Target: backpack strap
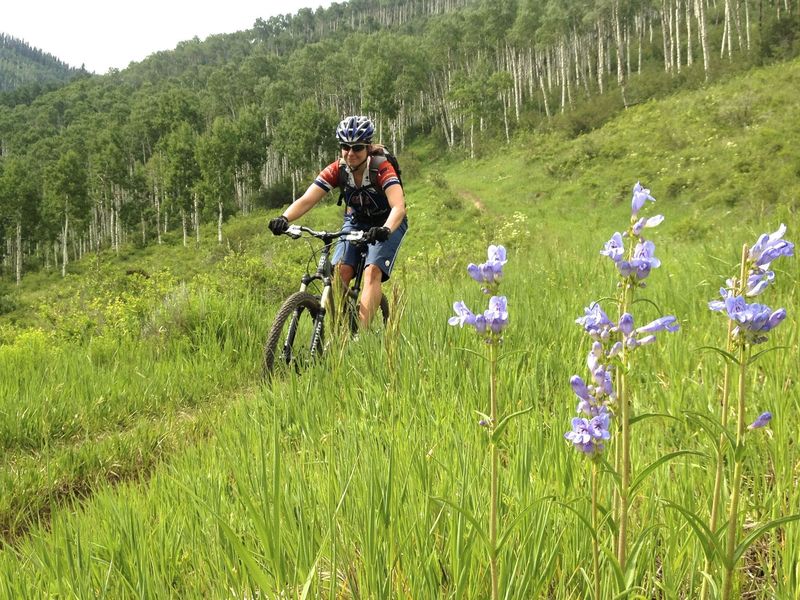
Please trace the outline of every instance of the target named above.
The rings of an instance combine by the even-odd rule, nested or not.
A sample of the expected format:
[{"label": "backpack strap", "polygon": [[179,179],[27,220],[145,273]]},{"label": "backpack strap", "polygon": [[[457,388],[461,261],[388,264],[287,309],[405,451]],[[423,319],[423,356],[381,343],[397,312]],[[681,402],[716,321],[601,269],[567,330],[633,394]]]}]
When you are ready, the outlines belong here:
[{"label": "backpack strap", "polygon": [[339,197],[337,202],[337,206],[341,206],[343,204],[345,197],[344,191],[348,181],[347,177],[347,173],[343,159],[339,159],[339,171],[338,169],[339,177],[338,184],[340,192]]},{"label": "backpack strap", "polygon": [[376,185],[378,174],[379,167],[388,160],[386,156],[382,153],[378,153],[370,156],[370,169],[369,167],[370,184],[374,186],[377,190],[377,185]]}]

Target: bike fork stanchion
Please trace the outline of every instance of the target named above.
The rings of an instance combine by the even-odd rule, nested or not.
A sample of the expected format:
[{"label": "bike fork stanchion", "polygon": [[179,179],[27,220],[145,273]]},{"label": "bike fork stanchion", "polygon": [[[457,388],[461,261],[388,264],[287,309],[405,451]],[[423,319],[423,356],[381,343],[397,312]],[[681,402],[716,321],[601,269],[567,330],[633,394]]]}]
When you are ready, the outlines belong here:
[{"label": "bike fork stanchion", "polygon": [[324,307],[320,307],[314,321],[314,329],[311,337],[310,350],[311,355],[321,352],[321,336],[326,310]]},{"label": "bike fork stanchion", "polygon": [[288,365],[291,361],[292,357],[292,350],[301,312],[302,312],[302,308],[297,308],[293,313],[287,333],[287,335],[283,347],[283,354],[284,360]]}]

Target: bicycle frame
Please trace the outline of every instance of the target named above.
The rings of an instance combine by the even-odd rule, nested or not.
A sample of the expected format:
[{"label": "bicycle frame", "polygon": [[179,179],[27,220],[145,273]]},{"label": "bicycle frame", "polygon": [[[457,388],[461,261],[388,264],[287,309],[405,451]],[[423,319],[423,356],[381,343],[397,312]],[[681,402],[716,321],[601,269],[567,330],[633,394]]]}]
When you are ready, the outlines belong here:
[{"label": "bicycle frame", "polygon": [[[285,233],[294,239],[298,239],[305,233],[322,240],[323,243],[315,274],[305,273],[301,280],[300,291],[306,291],[309,285],[315,281],[320,281],[323,287],[320,296],[321,311],[317,318],[317,330],[331,304],[330,297],[333,287],[333,267],[330,257],[334,244],[340,239],[351,242],[363,242],[364,231],[349,231],[341,230],[336,232],[316,231],[304,226],[291,225]],[[342,309],[350,309],[351,329],[355,331],[358,317],[356,307],[361,288],[367,253],[367,248],[365,243],[360,249],[358,261],[355,267],[354,276],[346,292],[346,304]]]}]

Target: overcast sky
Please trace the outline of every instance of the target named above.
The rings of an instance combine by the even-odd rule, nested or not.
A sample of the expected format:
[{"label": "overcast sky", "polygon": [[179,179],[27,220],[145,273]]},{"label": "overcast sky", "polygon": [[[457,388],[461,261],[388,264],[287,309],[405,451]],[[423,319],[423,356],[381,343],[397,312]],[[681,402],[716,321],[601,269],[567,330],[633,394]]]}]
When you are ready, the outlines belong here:
[{"label": "overcast sky", "polygon": [[85,65],[86,71],[104,74],[111,68],[124,69],[131,62],[138,62],[155,52],[174,49],[179,42],[197,37],[204,40],[210,34],[229,33],[250,28],[257,18],[297,12],[302,7],[316,8],[329,6],[333,0],[138,0],[127,3],[115,0],[6,0],[0,12],[0,31],[54,56],[74,67]]}]

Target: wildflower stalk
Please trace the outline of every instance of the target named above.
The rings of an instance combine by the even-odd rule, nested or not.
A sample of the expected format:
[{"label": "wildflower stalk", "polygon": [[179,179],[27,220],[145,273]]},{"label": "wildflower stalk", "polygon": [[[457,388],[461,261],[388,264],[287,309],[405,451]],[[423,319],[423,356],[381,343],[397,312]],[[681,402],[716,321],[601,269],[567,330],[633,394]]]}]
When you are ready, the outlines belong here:
[{"label": "wildflower stalk", "polygon": [[630,477],[631,469],[630,446],[630,406],[627,395],[626,374],[621,373],[619,379],[619,391],[621,438],[621,469],[620,500],[619,504],[617,558],[620,568],[624,571],[625,567],[629,500]]},{"label": "wildflower stalk", "polygon": [[619,484],[614,488],[612,515],[617,527],[608,552],[617,558],[617,572],[625,570],[629,507],[631,499],[631,428],[632,410],[627,383],[627,374],[631,368],[630,353],[641,346],[656,342],[655,332],[676,332],[680,327],[675,316],[667,315],[637,327],[633,315],[628,312],[633,302],[634,289],[646,287],[644,280],[662,263],[655,255],[655,244],[644,237],[643,230],[657,226],[664,220],[664,216],[639,217],[639,212],[647,201],[656,201],[638,182],[633,189],[630,224],[625,233],[615,232],[600,253],[613,260],[619,277],[617,302],[619,313],[617,324],[611,321],[597,302],[591,304],[576,321],[592,339],[592,346],[586,360],[591,376],[586,382],[576,374],[569,380],[572,390],[579,400],[577,411],[582,416],[571,419],[572,429],[563,435],[576,449],[593,459],[592,480],[592,525],[595,530],[593,553],[594,583],[593,592],[596,599],[600,596],[597,496],[599,492],[598,456],[605,452],[606,442],[612,437],[609,429],[613,421],[621,420],[616,432],[614,468]]},{"label": "wildflower stalk", "polygon": [[[728,516],[728,522],[726,546],[726,560],[722,596],[723,600],[730,600],[733,587],[733,577],[735,566],[733,558],[735,552],[738,526],[738,508],[740,496],[744,454],[742,450],[746,431],[746,422],[745,403],[747,354],[751,346],[744,344],[740,344],[739,355],[739,370],[737,412],[736,446],[734,454],[734,470],[731,495]],[[747,281],[747,269],[748,247],[745,243],[742,250],[741,269],[739,283],[743,288],[743,282]],[[727,426],[727,410],[723,407],[723,427]]]},{"label": "wildflower stalk", "polygon": [[[720,512],[722,487],[724,478],[724,459],[727,442],[725,433],[720,433],[717,449],[717,457],[711,513],[709,521],[709,530],[712,532],[716,531]],[[723,375],[723,381],[720,423],[723,431],[727,430],[730,410],[731,365],[726,360]],[[744,294],[744,283],[747,279],[747,265],[748,247],[744,245],[742,254],[739,280],[733,290],[734,294]],[[728,320],[728,326],[726,350],[731,353],[735,350],[734,337],[734,320]],[[708,578],[704,578],[702,583],[700,599],[703,600],[707,599],[709,582]],[[706,558],[704,572],[710,573],[712,566],[712,558]]]},{"label": "wildflower stalk", "polygon": [[749,346],[742,345],[739,354],[739,380],[738,385],[737,424],[736,447],[734,455],[735,462],[731,496],[728,517],[725,572],[723,580],[722,600],[730,600],[733,587],[733,579],[735,567],[734,560],[738,528],[738,513],[744,457],[743,447],[746,430],[745,403],[746,377],[746,367],[749,350]]},{"label": "wildflower stalk", "polygon": [[[625,570],[628,521],[629,495],[631,472],[631,463],[630,448],[631,440],[630,429],[631,409],[629,399],[626,372],[630,368],[627,348],[624,345],[620,357],[623,367],[617,371],[618,379],[618,395],[620,426],[621,434],[619,458],[620,464],[617,465],[617,471],[620,475],[620,487],[617,520],[618,524],[617,557],[621,570]],[[632,299],[633,291],[631,282],[627,280],[623,282],[619,314],[621,319],[622,315],[628,312]],[[632,244],[629,250],[629,258],[632,258],[633,248]],[[620,331],[620,338],[622,341],[623,335]]]},{"label": "wildflower stalk", "polygon": [[[472,326],[488,347],[489,377],[489,411],[479,423],[487,429],[489,438],[490,472],[490,493],[488,535],[488,548],[491,582],[491,600],[499,600],[499,573],[497,539],[499,503],[500,499],[500,468],[498,438],[501,430],[509,420],[527,411],[522,411],[505,417],[501,423],[497,397],[497,367],[499,347],[502,341],[502,333],[508,324],[507,298],[503,296],[492,295],[489,301],[489,308],[482,314],[473,314],[462,301],[456,302],[453,307],[456,314],[448,320],[449,325]],[[488,261],[480,265],[469,263],[467,270],[471,277],[482,285],[483,292],[487,294],[496,293],[503,276],[502,268],[506,261],[505,247],[490,245],[488,249]]]},{"label": "wildflower stalk", "polygon": [[597,460],[594,460],[592,467],[592,496],[591,500],[592,506],[592,526],[594,531],[593,542],[593,566],[594,596],[595,600],[600,600],[600,566],[599,557],[600,553],[599,546],[599,512],[598,508],[599,486],[599,465]]},{"label": "wildflower stalk", "polygon": [[[735,441],[730,437],[733,448],[733,467],[725,537],[721,560],[724,566],[721,599],[730,600],[735,587],[734,574],[737,560],[752,542],[750,538],[742,542],[746,546],[737,546],[737,535],[740,529],[740,501],[745,455],[745,436],[747,431],[764,428],[774,416],[768,411],[761,413],[754,422],[746,427],[746,377],[753,346],[768,341],[768,333],[778,326],[786,317],[786,310],[782,308],[775,310],[761,303],[747,303],[746,298],[761,294],[774,278],[774,273],[768,269],[772,261],[783,256],[793,256],[794,244],[783,239],[786,229],[782,223],[778,230],[770,234],[762,234],[752,247],[743,246],[740,277],[726,280],[727,288],[720,288],[721,300],[708,302],[709,309],[726,314],[734,328],[729,327],[728,352],[738,368],[738,396],[737,400]],[[712,535],[720,507],[719,495],[722,483],[722,468],[718,462],[715,489],[715,502],[712,506]],[[800,514],[781,517],[762,525],[760,530],[765,531],[786,522],[800,519]],[[722,426],[726,428],[728,417],[728,402],[723,402]],[[730,367],[726,372],[724,395],[726,399],[730,385]],[[718,448],[718,461],[721,461],[726,442],[722,439]],[[701,597],[706,598],[708,585],[704,585],[701,591]],[[738,350],[738,357],[733,358],[732,349]],[[724,428],[723,434],[730,435]],[[705,562],[710,571],[709,561]]]},{"label": "wildflower stalk", "polygon": [[498,422],[497,391],[496,387],[497,377],[497,344],[492,342],[489,346],[490,384],[490,456],[491,470],[489,527],[490,565],[492,592],[492,600],[499,600],[499,583],[497,559],[497,518],[499,495],[499,454],[497,442],[494,438],[494,428]]}]

